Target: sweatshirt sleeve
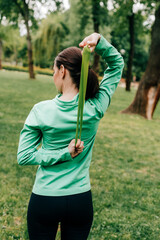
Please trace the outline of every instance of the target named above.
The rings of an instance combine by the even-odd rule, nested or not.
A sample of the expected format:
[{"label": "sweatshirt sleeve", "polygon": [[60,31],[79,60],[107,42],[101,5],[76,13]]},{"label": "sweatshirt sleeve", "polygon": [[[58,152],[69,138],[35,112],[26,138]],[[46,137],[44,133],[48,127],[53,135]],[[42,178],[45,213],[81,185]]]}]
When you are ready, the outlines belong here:
[{"label": "sweatshirt sleeve", "polygon": [[68,147],[58,150],[49,150],[41,148],[40,147],[37,151],[37,148],[40,144],[42,140],[42,133],[40,127],[38,123],[38,119],[37,119],[35,107],[33,107],[26,120],[23,128],[20,134],[19,144],[18,149],[17,156],[17,160],[19,165],[38,165],[49,166],[53,165],[58,162],[62,162],[66,161],[73,160],[69,152]]},{"label": "sweatshirt sleeve", "polygon": [[104,73],[104,76],[100,84],[98,93],[96,95],[92,100],[100,114],[100,117],[103,117],[104,114],[110,104],[111,100],[112,97],[116,89],[121,78],[122,72],[124,66],[124,62],[122,57],[120,53],[101,35],[101,37],[95,49],[96,52],[104,59],[108,66]]}]

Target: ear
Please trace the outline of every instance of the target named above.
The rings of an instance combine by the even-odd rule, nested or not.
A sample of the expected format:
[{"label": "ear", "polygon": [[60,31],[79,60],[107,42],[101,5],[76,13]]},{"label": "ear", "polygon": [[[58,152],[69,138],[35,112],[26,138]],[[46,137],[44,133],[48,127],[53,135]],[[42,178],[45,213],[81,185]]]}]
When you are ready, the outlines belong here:
[{"label": "ear", "polygon": [[61,64],[60,69],[61,75],[63,80],[64,79],[66,74],[66,68],[65,70],[64,65],[62,65]]}]

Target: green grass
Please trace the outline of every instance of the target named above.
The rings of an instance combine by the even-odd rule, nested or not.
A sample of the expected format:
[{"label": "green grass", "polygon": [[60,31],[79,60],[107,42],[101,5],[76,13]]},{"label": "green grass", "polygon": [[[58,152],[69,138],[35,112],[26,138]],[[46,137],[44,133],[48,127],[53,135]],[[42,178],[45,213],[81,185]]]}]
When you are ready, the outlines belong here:
[{"label": "green grass", "polygon": [[[93,156],[90,171],[94,210],[94,219],[89,238],[89,240],[111,240],[115,239],[122,240],[160,240],[160,234],[160,148],[159,144],[160,136],[159,125],[160,127],[160,104],[157,106],[153,121],[148,121],[137,115],[128,115],[120,114],[120,111],[129,105],[135,95],[135,89],[130,93],[126,93],[124,89],[118,88],[112,100],[111,105],[104,117],[101,121],[99,126],[93,151]],[[16,156],[20,130],[30,110],[34,104],[40,101],[53,98],[56,94],[56,90],[53,83],[52,77],[47,76],[37,75],[37,80],[29,80],[27,73],[21,73],[2,71],[0,73],[0,164],[1,162],[0,172],[0,240],[7,240],[15,239],[28,240],[26,224],[27,205],[30,197],[37,167],[29,166],[22,167],[17,164]]]}]

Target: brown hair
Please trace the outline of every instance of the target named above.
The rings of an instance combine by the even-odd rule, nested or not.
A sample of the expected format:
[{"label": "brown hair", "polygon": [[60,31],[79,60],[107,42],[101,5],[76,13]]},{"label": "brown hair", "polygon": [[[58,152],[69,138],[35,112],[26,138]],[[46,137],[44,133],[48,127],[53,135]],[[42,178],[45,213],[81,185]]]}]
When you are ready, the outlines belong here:
[{"label": "brown hair", "polygon": [[[81,68],[82,58],[81,50],[77,47],[71,47],[67,48],[58,54],[58,55],[55,59],[55,64],[60,70],[60,66],[63,65],[69,72],[72,79],[73,83],[75,83],[77,88],[79,89],[80,81]],[[89,70],[87,84],[86,95],[85,99],[93,98],[98,91],[99,87],[99,84],[97,75],[89,66]]]}]

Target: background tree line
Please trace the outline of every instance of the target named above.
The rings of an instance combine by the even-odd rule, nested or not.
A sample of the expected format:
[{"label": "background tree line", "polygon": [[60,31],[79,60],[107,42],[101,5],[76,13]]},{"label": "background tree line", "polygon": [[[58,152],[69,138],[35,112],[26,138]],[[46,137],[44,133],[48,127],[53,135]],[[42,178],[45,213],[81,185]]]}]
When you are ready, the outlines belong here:
[{"label": "background tree line", "polygon": [[[95,0],[69,0],[70,8],[67,10],[64,9],[64,2],[59,0],[51,1],[55,3],[54,11],[48,7],[48,12],[47,17],[41,20],[40,17],[35,17],[35,12],[37,12],[37,2],[42,6],[47,3],[51,5],[50,1],[32,0],[10,0],[6,1],[0,0],[0,68],[2,68],[2,59],[6,61],[13,61],[17,64],[22,64],[29,67],[30,78],[35,78],[34,73],[34,65],[44,68],[48,67],[52,68],[54,59],[58,52],[69,46],[78,46],[79,42],[87,35],[94,31],[99,32],[103,35],[120,51],[124,58],[125,66],[123,76],[126,80],[126,90],[130,92],[130,85],[134,75],[137,81],[140,81],[139,87],[133,103],[122,113],[137,113],[151,120],[160,96],[160,89],[159,85],[160,77],[159,62],[160,54],[158,50],[160,42],[160,12],[159,1],[139,0],[124,1],[120,0],[105,1]],[[103,75],[106,65],[95,52],[91,60],[92,67],[99,75]],[[18,28],[23,21],[26,29],[26,36],[21,37]],[[155,14],[155,22],[151,24],[148,17]],[[113,8],[109,11],[108,3],[113,3]]]}]

